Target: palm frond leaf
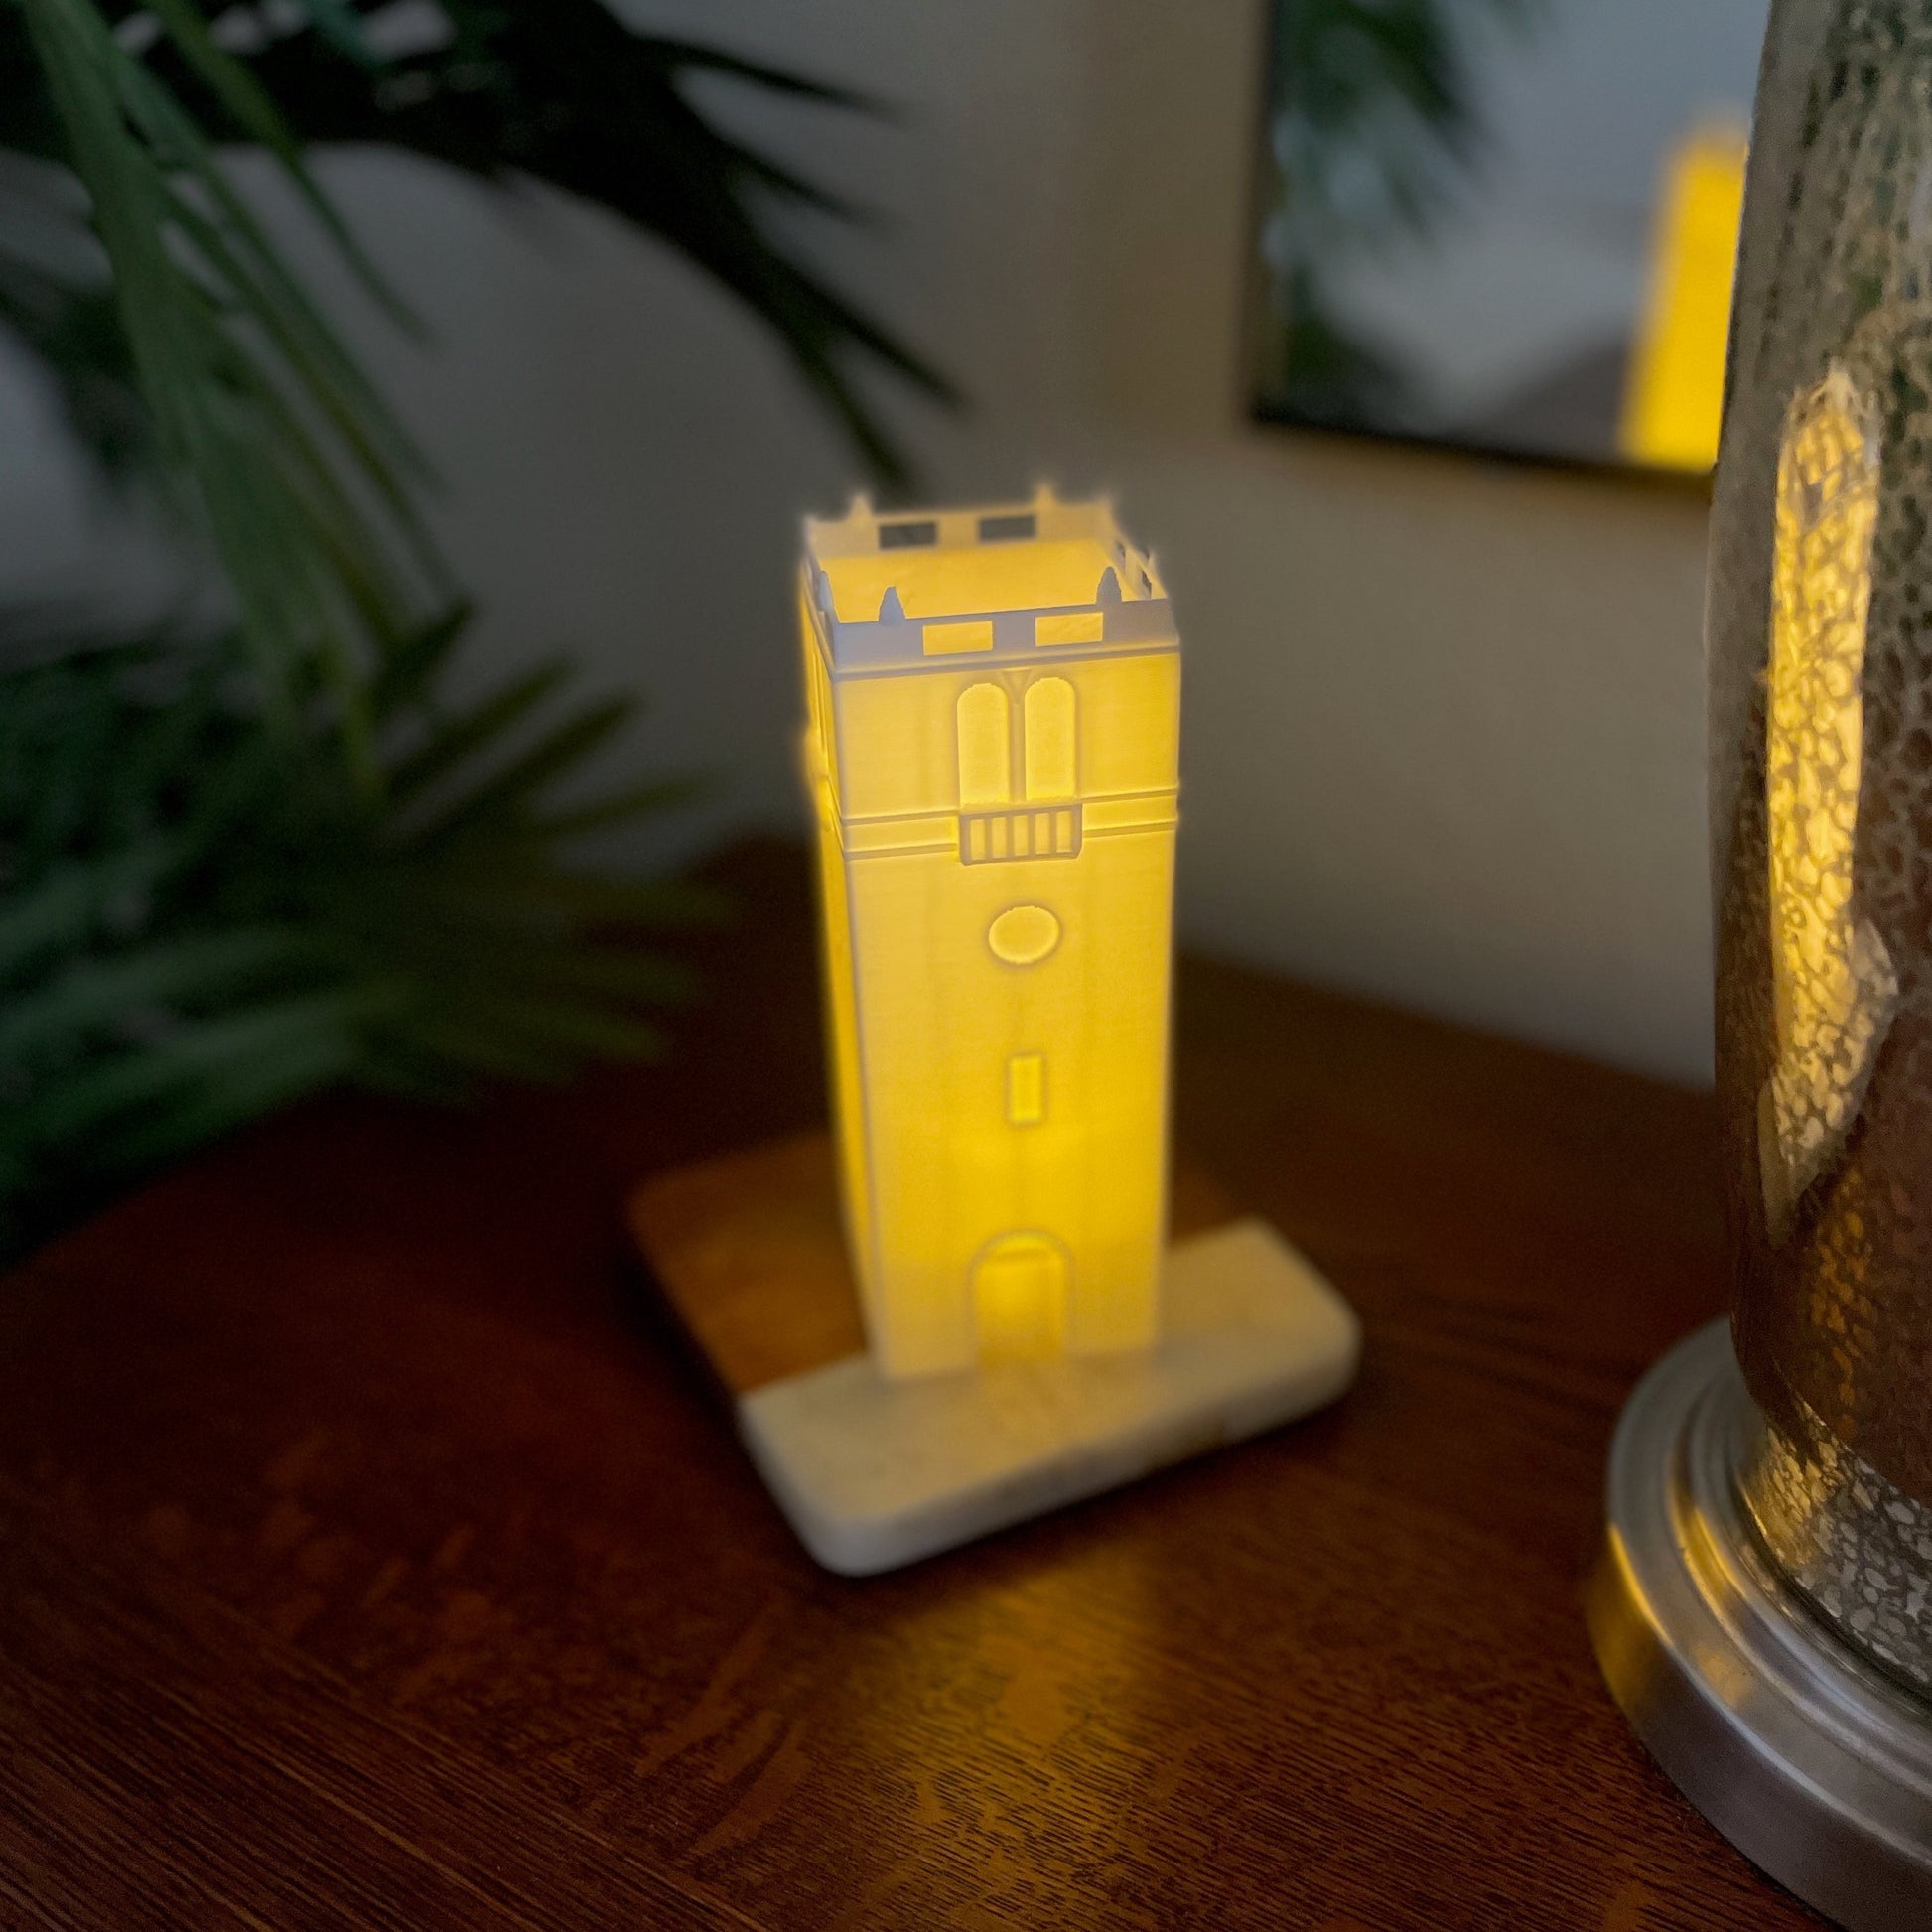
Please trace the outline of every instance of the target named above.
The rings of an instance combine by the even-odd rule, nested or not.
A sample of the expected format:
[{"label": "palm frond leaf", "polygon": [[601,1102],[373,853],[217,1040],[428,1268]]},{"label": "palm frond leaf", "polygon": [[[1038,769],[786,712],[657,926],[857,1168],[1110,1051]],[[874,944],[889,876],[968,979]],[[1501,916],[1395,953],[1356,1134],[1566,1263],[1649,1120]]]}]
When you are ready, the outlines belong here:
[{"label": "palm frond leaf", "polygon": [[[288,725],[308,667],[320,666],[334,691],[354,754],[368,769],[368,725],[360,703],[361,606],[373,595],[395,632],[407,628],[419,607],[383,527],[323,483],[333,462],[386,504],[391,522],[407,516],[397,469],[407,447],[370,389],[296,285],[195,124],[162,80],[118,42],[90,0],[18,0],[69,161],[90,197],[92,225],[106,252],[130,360],[176,478],[190,486],[235,597],[273,714]],[[331,462],[321,463],[279,398],[294,394],[336,433]],[[317,495],[351,527],[345,547],[314,541]],[[363,579],[351,590],[332,563],[345,546],[363,562]],[[290,172],[319,198],[287,136],[279,144]],[[251,80],[246,103],[252,125],[264,133],[267,110]]]},{"label": "palm frond leaf", "polygon": [[689,996],[689,973],[661,950],[664,935],[716,906],[678,884],[580,873],[571,849],[586,833],[631,824],[676,802],[674,787],[630,785],[580,797],[582,754],[616,728],[628,705],[565,702],[566,667],[548,664],[465,708],[444,701],[442,676],[456,658],[466,614],[454,610],[398,645],[375,739],[379,784],[354,782],[328,718],[302,713],[293,735],[266,730],[240,638],[154,634],[101,647],[28,648],[0,627],[0,1255],[88,1207],[127,1176],[301,1094],[341,1080],[447,1101],[491,1078],[563,1080],[589,1059],[649,1056],[661,1043],[649,1012]]},{"label": "palm frond leaf", "polygon": [[[866,392],[866,369],[886,371],[928,398],[951,404],[957,395],[937,370],[849,301],[812,267],[769,215],[766,199],[797,203],[844,221],[865,218],[850,201],[721,130],[690,98],[690,78],[708,75],[846,112],[881,113],[881,105],[851,91],[727,52],[631,30],[599,0],[448,0],[445,42],[372,65],[356,60],[321,30],[279,34],[246,57],[246,64],[304,143],[390,144],[496,183],[527,176],[602,205],[676,250],[738,298],[781,339],[805,382],[839,420],[883,483],[903,481],[905,458]],[[150,62],[180,92],[241,135],[253,136],[176,44],[155,49]]]},{"label": "palm frond leaf", "polygon": [[737,56],[631,32],[594,0],[444,0],[448,39],[404,55],[381,52],[359,0],[216,10],[200,0],[16,0],[0,5],[0,95],[10,107],[0,165],[0,325],[51,363],[75,430],[130,478],[145,464],[164,480],[233,591],[231,627],[94,627],[66,614],[0,608],[0,1256],[18,1251],[158,1164],[316,1088],[344,1081],[445,1101],[493,1078],[564,1079],[589,1059],[647,1057],[661,1047],[656,1014],[691,990],[664,936],[722,913],[715,896],[682,882],[625,878],[587,864],[581,848],[689,797],[683,781],[584,783],[635,707],[628,699],[572,699],[562,662],[542,663],[459,704],[445,691],[469,621],[417,513],[422,462],[220,163],[217,141],[250,141],[270,154],[354,273],[400,313],[306,166],[315,141],[387,141],[496,183],[532,176],[602,203],[682,251],[780,335],[804,377],[884,476],[899,461],[865,383],[878,370],[944,397],[942,378],[806,265],[770,218],[784,204],[853,221],[863,210],[775,158],[721,132],[688,96],[692,81],[724,81],[846,111],[878,111],[844,90]]}]

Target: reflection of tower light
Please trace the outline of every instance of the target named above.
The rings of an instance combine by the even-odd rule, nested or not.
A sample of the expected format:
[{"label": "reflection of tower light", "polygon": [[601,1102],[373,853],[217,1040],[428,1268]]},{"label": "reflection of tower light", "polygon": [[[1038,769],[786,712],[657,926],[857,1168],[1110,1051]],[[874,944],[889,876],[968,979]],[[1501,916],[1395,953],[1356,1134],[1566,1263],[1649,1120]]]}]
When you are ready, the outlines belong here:
[{"label": "reflection of tower light", "polygon": [[1869,411],[1843,370],[1834,368],[1823,385],[1794,402],[1785,432],[1778,482],[1766,779],[1777,1063],[1760,1103],[1760,1161],[1767,1213],[1774,1236],[1781,1239],[1796,1200],[1835,1157],[1854,1118],[1897,999],[1897,980],[1881,937],[1854,912],[1854,848],[1863,764],[1863,676],[1871,587],[1870,566],[1878,498],[1878,442]]},{"label": "reflection of tower light", "polygon": [[1709,470],[1718,455],[1729,314],[1742,206],[1747,148],[1742,131],[1722,125],[1698,130],[1679,147],[1672,159],[1655,239],[1646,314],[1634,353],[1619,439],[1624,456],[1642,464],[1696,471]]}]

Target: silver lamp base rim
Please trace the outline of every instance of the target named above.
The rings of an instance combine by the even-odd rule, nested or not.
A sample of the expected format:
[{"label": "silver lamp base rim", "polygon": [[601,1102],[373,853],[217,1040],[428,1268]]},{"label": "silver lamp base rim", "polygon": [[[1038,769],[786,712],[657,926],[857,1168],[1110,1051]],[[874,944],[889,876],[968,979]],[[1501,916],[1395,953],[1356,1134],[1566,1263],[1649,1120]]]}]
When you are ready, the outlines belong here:
[{"label": "silver lamp base rim", "polygon": [[1588,1624],[1598,1663],[1624,1716],[1669,1777],[1713,1824],[1770,1877],[1855,1932],[1919,1932],[1932,1923],[1932,1711],[1849,1650],[1776,1574],[1743,1517],[1735,1484],[1753,1414],[1724,1321],[1693,1334],[1656,1364],[1634,1393],[1619,1422],[1608,1466],[1606,1546],[1587,1593]]}]

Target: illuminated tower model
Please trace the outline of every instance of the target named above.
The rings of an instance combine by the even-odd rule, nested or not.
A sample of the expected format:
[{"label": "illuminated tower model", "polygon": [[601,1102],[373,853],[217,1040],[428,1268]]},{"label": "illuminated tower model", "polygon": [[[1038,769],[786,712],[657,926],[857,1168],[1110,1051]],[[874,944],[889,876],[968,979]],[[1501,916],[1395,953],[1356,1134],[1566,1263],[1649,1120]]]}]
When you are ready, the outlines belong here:
[{"label": "illuminated tower model", "polygon": [[984,1359],[1142,1348],[1155,1341],[1165,1229],[1167,1070],[1180,666],[1171,605],[1149,558],[1126,545],[1107,504],[1060,502],[1044,490],[1030,505],[937,514],[879,516],[862,498],[842,520],[806,522],[800,605],[809,714],[804,760],[817,815],[834,1097],[846,1229],[874,1354],[885,1374],[905,1377],[963,1368]]},{"label": "illuminated tower model", "polygon": [[1749,143],[1743,129],[1719,123],[1697,128],[1671,158],[1653,245],[1650,284],[1642,319],[1633,344],[1619,433],[1621,454],[1635,463],[1705,472],[1717,461],[1724,396],[1726,345]]}]

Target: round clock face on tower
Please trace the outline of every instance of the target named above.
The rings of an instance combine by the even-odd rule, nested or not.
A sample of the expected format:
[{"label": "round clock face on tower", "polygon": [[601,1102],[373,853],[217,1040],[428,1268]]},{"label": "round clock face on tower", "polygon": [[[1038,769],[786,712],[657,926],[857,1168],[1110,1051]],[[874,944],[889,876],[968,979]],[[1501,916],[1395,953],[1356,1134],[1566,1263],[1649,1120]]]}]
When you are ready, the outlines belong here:
[{"label": "round clock face on tower", "polygon": [[1011,907],[995,918],[988,931],[988,943],[995,956],[1007,964],[1024,967],[1040,963],[1057,948],[1061,935],[1061,925],[1055,914],[1044,906],[1026,904]]}]

